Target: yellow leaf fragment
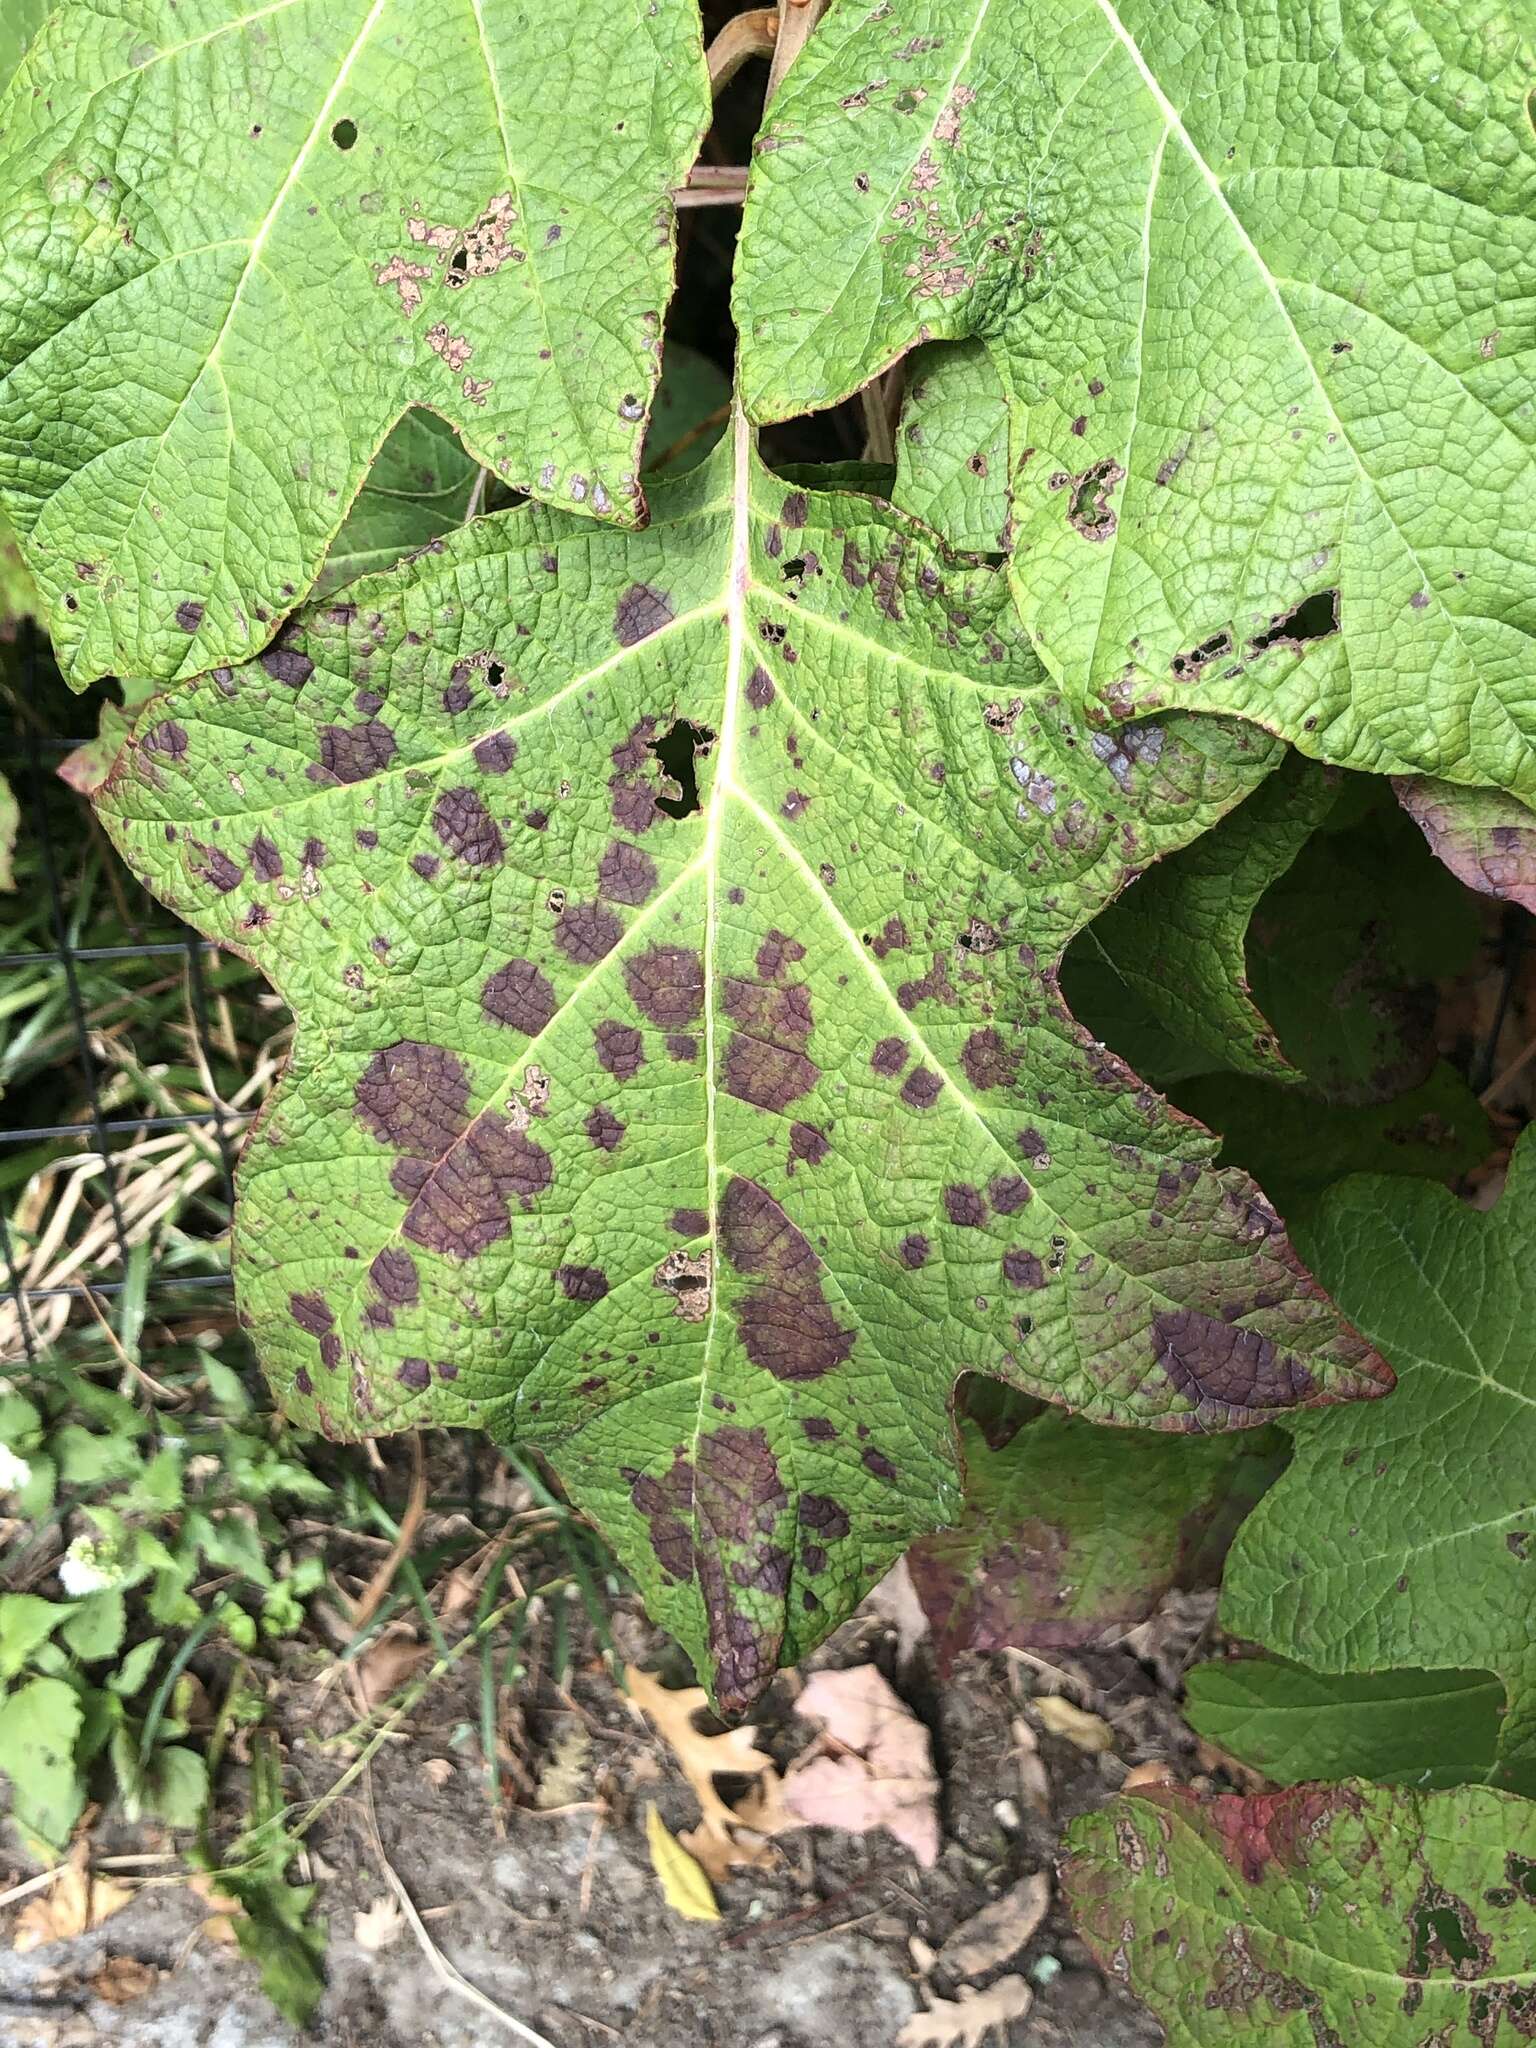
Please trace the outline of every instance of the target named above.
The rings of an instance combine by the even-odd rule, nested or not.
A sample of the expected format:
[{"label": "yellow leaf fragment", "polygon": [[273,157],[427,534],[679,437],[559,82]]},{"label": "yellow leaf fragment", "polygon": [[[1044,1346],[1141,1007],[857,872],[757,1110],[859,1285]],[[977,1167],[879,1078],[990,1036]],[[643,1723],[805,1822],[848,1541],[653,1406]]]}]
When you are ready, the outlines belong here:
[{"label": "yellow leaf fragment", "polygon": [[1114,1736],[1108,1724],[1099,1716],[1077,1706],[1065,1697],[1044,1694],[1030,1702],[1047,1732],[1063,1737],[1087,1753],[1103,1753],[1113,1749]]},{"label": "yellow leaf fragment", "polygon": [[699,1921],[719,1921],[721,1915],[708,1878],[698,1862],[671,1833],[653,1803],[646,1807],[646,1829],[650,1858],[668,1906],[683,1918]]}]

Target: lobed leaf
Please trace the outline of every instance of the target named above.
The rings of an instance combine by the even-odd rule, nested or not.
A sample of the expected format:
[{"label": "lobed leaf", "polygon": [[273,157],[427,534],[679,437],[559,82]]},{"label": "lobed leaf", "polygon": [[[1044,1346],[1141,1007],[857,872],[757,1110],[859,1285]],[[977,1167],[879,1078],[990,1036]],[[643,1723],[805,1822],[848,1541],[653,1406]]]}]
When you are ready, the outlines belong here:
[{"label": "lobed leaf", "polygon": [[0,488],[43,592],[59,662],[78,686],[109,670],[169,679],[254,654],[311,584],[384,438],[410,402],[438,411],[501,480],[626,524],[641,518],[640,451],[674,265],[671,190],[688,172],[707,119],[708,91],[693,0],[590,0],[549,13],[505,0],[267,0],[242,12],[229,0],[70,0],[32,43],[0,111]]},{"label": "lobed leaf", "polygon": [[254,665],[219,669],[154,701],[98,802],[133,868],[172,909],[262,966],[299,1016],[294,1060],[243,1157],[236,1268],[242,1308],[288,1410],[336,1435],[463,1422],[543,1447],[733,1709],[836,1624],[895,1555],[958,1505],[950,1390],[968,1368],[1108,1421],[1192,1432],[1257,1424],[1295,1404],[1380,1392],[1383,1368],[1329,1310],[1252,1183],[1207,1167],[1212,1144],[1072,1023],[1055,972],[1069,937],[1143,864],[1206,828],[1274,765],[1274,745],[1201,719],[1090,741],[1039,668],[997,572],[948,557],[925,529],[871,498],[790,488],[759,465],[739,417],[729,443],[657,494],[652,526],[635,536],[532,508],[479,520],[400,569],[307,610]]},{"label": "lobed leaf", "polygon": [[919,341],[982,340],[1011,408],[1012,556],[1020,608],[1053,675],[1110,720],[1181,706],[1251,717],[1317,758],[1370,771],[1419,772],[1536,795],[1532,368],[1536,360],[1536,149],[1528,103],[1536,51],[1529,10],[1497,0],[1431,10],[1287,0],[1095,0],[938,0],[922,10],[841,0],[793,67],[759,134],[734,289],[744,391],[752,418],[771,421],[838,401]]},{"label": "lobed leaf", "polygon": [[1063,1881],[1078,1925],[1103,1965],[1146,2002],[1166,2027],[1169,2048],[1220,2048],[1259,2039],[1292,2048],[1350,2048],[1402,2043],[1402,2048],[1489,2048],[1528,2037],[1536,2000],[1536,1813],[1527,1802],[1482,1787],[1420,1794],[1347,1783],[1299,1786],[1279,1793],[1204,1798],[1181,1786],[1147,1789],[1072,1823]]},{"label": "lobed leaf", "polygon": [[1536,1138],[1527,1133],[1517,1146],[1503,1196],[1487,1214],[1466,1207],[1437,1185],[1361,1175],[1336,1187],[1296,1222],[1298,1238],[1350,1317],[1392,1360],[1400,1375],[1393,1399],[1361,1430],[1345,1415],[1296,1432],[1296,1459],[1238,1534],[1225,1577],[1223,1619],[1233,1632],[1326,1673],[1444,1666],[1493,1670],[1504,1683],[1508,1706],[1498,1742],[1501,1765],[1530,1770],[1536,1758],[1536,1494],[1536,1355],[1531,1348],[1531,1218],[1536,1205]]}]

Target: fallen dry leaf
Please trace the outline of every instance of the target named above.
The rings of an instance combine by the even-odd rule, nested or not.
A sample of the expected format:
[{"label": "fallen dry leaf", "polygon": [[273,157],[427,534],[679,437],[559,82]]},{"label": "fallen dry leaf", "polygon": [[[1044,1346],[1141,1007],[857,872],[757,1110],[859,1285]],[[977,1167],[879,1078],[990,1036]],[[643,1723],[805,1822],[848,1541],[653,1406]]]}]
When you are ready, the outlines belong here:
[{"label": "fallen dry leaf", "polygon": [[798,1714],[824,1724],[816,1742],[792,1764],[782,1786],[784,1810],[801,1824],[826,1826],[861,1834],[881,1827],[908,1848],[923,1867],[932,1866],[941,1846],[929,1732],[896,1695],[874,1664],[840,1670],[814,1673],[795,1705]]},{"label": "fallen dry leaf", "polygon": [[646,1808],[646,1833],[651,1862],[667,1905],[683,1918],[698,1921],[717,1921],[722,1917],[707,1875],[698,1861],[672,1834],[653,1803]]},{"label": "fallen dry leaf", "polygon": [[434,1758],[424,1761],[421,1766],[422,1774],[434,1789],[440,1789],[452,1780],[455,1775],[455,1766],[449,1759]]},{"label": "fallen dry leaf", "polygon": [[368,1908],[354,1913],[353,1929],[354,1939],[367,1952],[376,1953],[390,1946],[405,1929],[405,1920],[398,1901],[393,1895],[381,1895]]},{"label": "fallen dry leaf", "polygon": [[1016,1716],[1011,1723],[1013,1750],[1018,1766],[1021,1792],[1026,1804],[1043,1817],[1050,1818],[1051,1802],[1049,1778],[1038,1748],[1038,1740],[1033,1730],[1022,1716]]},{"label": "fallen dry leaf", "polygon": [[126,2005],[146,1995],[158,1983],[161,1973],[159,1969],[134,1957],[123,1955],[113,1955],[105,1958],[86,1982],[93,1995],[114,2006]]},{"label": "fallen dry leaf", "polygon": [[[699,1730],[693,1717],[709,1705],[703,1688],[667,1689],[638,1667],[628,1665],[624,1674],[632,1702],[641,1709],[670,1747],[700,1805],[701,1823],[678,1838],[714,1884],[722,1883],[736,1868],[761,1866],[773,1860],[768,1838],[800,1823],[783,1811],[778,1798],[780,1779],[770,1757],[756,1747],[755,1730],[745,1725],[712,1736]],[[734,1809],[722,1799],[714,1783],[716,1773],[749,1777],[756,1781]]]},{"label": "fallen dry leaf", "polygon": [[549,1811],[579,1803],[589,1795],[593,1748],[592,1738],[584,1723],[572,1716],[556,1737],[549,1755],[539,1771],[534,1801],[537,1810]]},{"label": "fallen dry leaf", "polygon": [[55,1883],[24,1906],[17,1919],[12,1946],[16,1953],[26,1953],[55,1940],[73,1938],[101,1924],[129,1902],[133,1892],[107,1879],[92,1876],[88,1866],[89,1846],[83,1839],[77,1842]]},{"label": "fallen dry leaf", "polygon": [[1113,1747],[1113,1732],[1101,1716],[1087,1711],[1060,1695],[1041,1695],[1030,1702],[1046,1731],[1065,1738],[1083,1751],[1092,1754],[1109,1752]]},{"label": "fallen dry leaf", "polygon": [[987,2033],[1029,2015],[1034,1996],[1024,1978],[1006,1975],[984,1991],[963,1991],[956,2002],[937,2000],[930,2011],[913,2015],[903,2026],[896,2037],[897,2048],[980,2048]]},{"label": "fallen dry leaf", "polygon": [[355,1667],[359,1686],[366,1705],[372,1707],[383,1702],[414,1675],[427,1655],[427,1648],[409,1634],[387,1632],[357,1659]]},{"label": "fallen dry leaf", "polygon": [[1176,1773],[1168,1763],[1157,1761],[1147,1761],[1132,1767],[1128,1772],[1120,1788],[1122,1792],[1128,1792],[1152,1786],[1167,1786],[1177,1783]]},{"label": "fallen dry leaf", "polygon": [[1051,1879],[1044,1871],[1024,1878],[952,1932],[939,1949],[938,1961],[960,1978],[975,1978],[1011,1960],[1034,1935],[1045,1916],[1051,1897]]}]

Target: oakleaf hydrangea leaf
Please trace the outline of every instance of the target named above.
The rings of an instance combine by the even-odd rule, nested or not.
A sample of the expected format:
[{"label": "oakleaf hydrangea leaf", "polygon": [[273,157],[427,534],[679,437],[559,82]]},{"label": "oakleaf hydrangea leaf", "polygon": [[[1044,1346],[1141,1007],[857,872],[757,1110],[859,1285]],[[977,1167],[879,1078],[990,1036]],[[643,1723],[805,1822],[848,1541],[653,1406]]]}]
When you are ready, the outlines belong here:
[{"label": "oakleaf hydrangea leaf", "polygon": [[242,10],[230,0],[70,0],[33,43],[0,110],[0,483],[45,596],[56,652],[77,685],[109,670],[171,678],[254,654],[310,585],[387,432],[411,401],[441,412],[495,476],[588,513],[633,523],[642,515],[638,461],[674,264],[670,191],[687,173],[707,118],[708,91],[693,0],[587,0],[552,11],[507,0],[274,0]]},{"label": "oakleaf hydrangea leaf", "polygon": [[1536,1762],[1536,1355],[1531,1342],[1533,1306],[1532,1220],[1536,1210],[1536,1138],[1527,1132],[1515,1151],[1504,1193],[1491,1212],[1474,1211],[1432,1184],[1360,1175],[1332,1189],[1296,1232],[1348,1316],[1379,1345],[1400,1374],[1397,1391],[1362,1430],[1342,1415],[1296,1432],[1295,1462],[1242,1528],[1229,1560],[1222,1617],[1233,1632],[1324,1672],[1439,1666],[1490,1669],[1501,1677],[1509,1700],[1500,1746],[1502,1757],[1529,1767]]},{"label": "oakleaf hydrangea leaf", "polygon": [[1185,1716],[1195,1731],[1279,1785],[1356,1776],[1430,1791],[1464,1783],[1498,1783],[1505,1789],[1527,1793],[1536,1787],[1536,1774],[1527,1771],[1519,1781],[1503,1776],[1495,1754],[1505,1695],[1501,1683],[1487,1672],[1406,1670],[1353,1674],[1324,1674],[1272,1657],[1250,1657],[1200,1664],[1186,1678]]},{"label": "oakleaf hydrangea leaf", "polygon": [[1496,790],[1470,789],[1427,777],[1398,778],[1394,783],[1400,802],[1420,828],[1432,850],[1459,879],[1480,892],[1536,912],[1536,811]]},{"label": "oakleaf hydrangea leaf", "polygon": [[1046,1412],[994,1447],[974,1420],[962,1425],[966,1504],[954,1527],[921,1540],[908,1555],[908,1569],[931,1626],[941,1672],[948,1672],[958,1651],[1018,1646],[1045,1650],[1089,1647],[1121,1634],[1146,1618],[1170,1588],[1213,1566],[1219,1575],[1220,1542],[1208,1542],[1220,1522],[1229,1534],[1272,1472],[1264,1439],[1231,1436],[1196,1438],[1097,1428],[1076,1417]]},{"label": "oakleaf hydrangea leaf", "polygon": [[166,904],[263,967],[299,1017],[294,1061],[244,1155],[236,1264],[242,1307],[289,1412],[337,1435],[460,1422],[543,1447],[733,1709],[849,1611],[877,1571],[958,1505],[950,1390],[968,1367],[1107,1421],[1193,1432],[1259,1423],[1294,1405],[1381,1391],[1384,1370],[1318,1294],[1253,1184],[1206,1169],[1210,1144],[1073,1024],[1054,983],[1062,946],[1138,866],[1205,829],[1273,765],[1273,745],[1203,719],[1137,729],[1101,747],[1067,713],[1014,620],[1002,574],[948,557],[925,530],[872,499],[789,487],[758,466],[741,419],[728,443],[655,494],[653,525],[637,536],[533,507],[476,521],[417,559],[304,612],[264,656],[159,696],[99,800],[116,843]]},{"label": "oakleaf hydrangea leaf", "polygon": [[0,11],[0,82],[9,81],[26,50],[51,11],[52,0],[6,0]]},{"label": "oakleaf hydrangea leaf", "polygon": [[1076,1921],[1101,1963],[1147,2004],[1166,2027],[1168,2048],[1223,2048],[1252,2041],[1290,2048],[1501,2048],[1529,2037],[1536,1992],[1536,1807],[1505,1793],[1478,1787],[1423,1793],[1348,1783],[1299,1786],[1273,1794],[1205,1798],[1183,1787],[1148,1788],[1071,1824],[1063,1881]]},{"label": "oakleaf hydrangea leaf", "polygon": [[892,497],[902,508],[927,521],[952,547],[987,554],[1008,548],[1008,423],[1006,398],[986,351],[978,342],[947,347],[940,344],[915,351],[909,362],[905,401],[896,437],[897,473]]},{"label": "oakleaf hydrangea leaf", "polygon": [[1324,761],[1374,771],[1423,772],[1536,797],[1535,408],[1536,143],[1528,108],[1536,45],[1529,9],[1495,0],[1429,10],[1295,0],[952,0],[910,9],[842,0],[792,69],[759,134],[734,292],[748,409],[761,422],[828,405],[856,388],[917,342],[979,337],[1009,398],[1014,562],[1020,605],[1051,673],[1114,718],[1180,705],[1252,717]]}]

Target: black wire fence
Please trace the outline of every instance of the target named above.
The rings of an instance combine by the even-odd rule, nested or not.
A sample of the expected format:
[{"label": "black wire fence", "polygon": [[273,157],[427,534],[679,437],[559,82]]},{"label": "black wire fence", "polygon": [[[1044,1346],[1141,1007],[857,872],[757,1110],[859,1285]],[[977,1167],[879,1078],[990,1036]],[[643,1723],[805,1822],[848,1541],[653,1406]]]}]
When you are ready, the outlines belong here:
[{"label": "black wire fence", "polygon": [[[84,795],[61,780],[58,769],[91,735],[51,729],[66,718],[93,725],[98,705],[67,697],[43,643],[27,629],[5,656],[9,691],[0,700],[0,768],[19,803],[15,895],[0,898],[6,937],[23,941],[0,952],[0,1056],[6,1071],[0,1129],[0,1355],[37,1363],[60,1328],[89,1320],[131,1286],[160,1312],[183,1290],[227,1291],[231,1285],[226,1239],[235,1152],[258,1102],[231,1102],[220,1088],[240,1076],[242,1061],[214,1010],[229,1012],[229,985],[248,1018],[260,981],[149,898],[107,843]],[[123,1162],[147,1141],[178,1130],[200,1141],[201,1193],[191,1225],[193,1256],[157,1257],[156,1225],[131,1208]],[[104,992],[104,1006],[135,1039],[134,1058],[165,1052],[205,1084],[190,1091],[197,1106],[179,1109],[177,1093],[151,1082],[148,1099],[121,1088],[104,1068],[102,1028],[92,1002]],[[65,1168],[89,1185],[89,1198],[35,1229],[16,1220],[34,1176]],[[38,1051],[27,1057],[28,1031],[45,1003],[51,1014]],[[182,1216],[182,1196],[167,1189],[166,1208]],[[134,1280],[129,1278],[134,1247],[143,1247]]]}]

